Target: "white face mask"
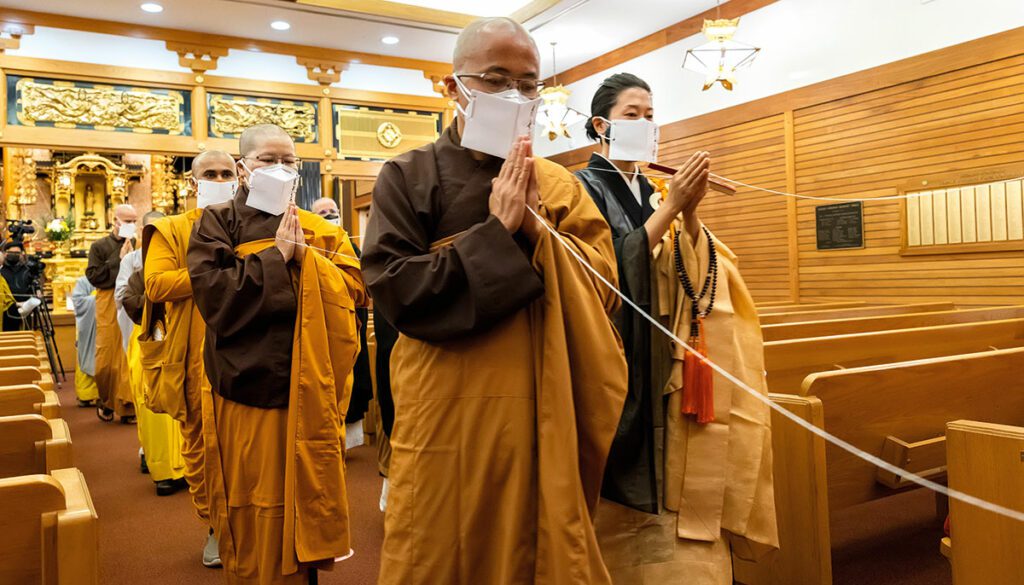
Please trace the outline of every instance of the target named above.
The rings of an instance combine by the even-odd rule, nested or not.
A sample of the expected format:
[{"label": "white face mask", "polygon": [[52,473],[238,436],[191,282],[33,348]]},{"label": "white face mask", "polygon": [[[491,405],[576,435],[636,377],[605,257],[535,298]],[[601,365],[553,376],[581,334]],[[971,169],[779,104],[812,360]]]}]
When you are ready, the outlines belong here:
[{"label": "white face mask", "polygon": [[465,110],[456,102],[456,107],[464,120],[461,145],[465,148],[505,159],[516,139],[521,135],[531,136],[538,108],[541,101],[540,98],[531,99],[524,97],[516,88],[494,94],[467,89],[456,74],[455,80],[459,88],[470,102]]},{"label": "white face mask", "polygon": [[659,128],[657,124],[647,119],[639,119],[633,120],[617,119],[615,120],[605,120],[611,126],[608,133],[609,151],[609,159],[613,160],[635,162],[656,162],[658,154]]},{"label": "white face mask", "polygon": [[341,226],[341,220],[338,214],[331,213],[327,215],[323,216],[326,221],[333,224],[337,226]]},{"label": "white face mask", "polygon": [[136,233],[136,223],[121,223],[118,229],[118,237],[128,239],[134,237]]},{"label": "white face mask", "polygon": [[237,188],[237,180],[225,182],[219,182],[200,179],[196,181],[197,199],[197,208],[203,209],[210,205],[222,203],[230,201],[233,197]]},{"label": "white face mask", "polygon": [[293,201],[298,186],[299,176],[296,169],[279,163],[265,167],[258,168],[254,172],[242,163],[243,167],[250,171],[247,181],[249,189],[247,201],[248,206],[276,216],[281,214],[287,209],[289,202]]}]

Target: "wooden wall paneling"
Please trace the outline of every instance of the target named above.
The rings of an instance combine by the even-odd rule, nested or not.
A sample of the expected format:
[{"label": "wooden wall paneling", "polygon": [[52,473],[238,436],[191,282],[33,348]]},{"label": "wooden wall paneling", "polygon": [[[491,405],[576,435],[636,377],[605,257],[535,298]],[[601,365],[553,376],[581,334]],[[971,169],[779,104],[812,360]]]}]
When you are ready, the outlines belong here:
[{"label": "wooden wall paneling", "polygon": [[[1024,54],[879,89],[794,111],[795,188],[800,193],[826,197],[872,197],[898,195],[901,184],[916,178],[1016,164],[1024,158],[1024,103],[1018,98],[1024,87]],[[807,296],[865,298],[881,301],[953,300],[964,304],[1024,302],[1024,269],[1019,252],[944,255],[900,256],[903,234],[912,242],[931,244],[1005,240],[1010,229],[1006,189],[993,193],[988,184],[959,189],[961,197],[955,197],[952,189],[936,189],[928,196],[901,202],[889,200],[865,203],[866,248],[857,250],[817,251],[815,241],[814,208],[821,202],[797,200],[796,220],[800,294]]]},{"label": "wooden wall paneling", "polygon": [[[790,257],[786,236],[788,218],[786,201],[779,197],[742,188],[734,198],[711,192],[701,207],[701,218],[725,244],[739,256],[740,268],[756,300],[792,300]],[[662,143],[659,159],[665,164],[678,167],[696,150],[707,150],[712,154],[712,172],[745,182],[782,190],[787,188],[784,116],[779,115]]]},{"label": "wooden wall paneling", "polygon": [[[786,201],[787,233],[787,251],[788,257],[791,301],[800,302],[799,257],[799,252],[797,236],[797,199],[789,196]],[[784,115],[786,174],[786,193],[796,194],[795,138],[794,131],[794,116],[792,110],[787,110]]]}]

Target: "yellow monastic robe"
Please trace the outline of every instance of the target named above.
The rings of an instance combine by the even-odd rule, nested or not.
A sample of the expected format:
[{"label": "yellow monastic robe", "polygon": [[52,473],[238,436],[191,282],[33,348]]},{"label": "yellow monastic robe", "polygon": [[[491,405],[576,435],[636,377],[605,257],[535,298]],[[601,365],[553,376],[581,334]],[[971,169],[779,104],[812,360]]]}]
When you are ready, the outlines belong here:
[{"label": "yellow monastic robe", "polygon": [[[186,260],[189,238],[194,224],[201,215],[203,209],[195,209],[182,214],[158,219],[144,229],[143,242],[146,294],[153,303],[165,303],[168,332],[167,341],[185,345],[170,353],[176,356],[183,356],[183,363],[164,365],[151,375],[167,375],[163,383],[151,385],[147,402],[179,420],[183,441],[181,453],[185,463],[185,476],[196,512],[204,522],[209,521],[209,500],[206,489],[203,435],[203,395],[211,393],[203,364],[203,352],[205,325],[194,303]],[[171,328],[187,330],[187,335],[172,335]]]},{"label": "yellow monastic robe", "polygon": [[133,402],[127,371],[127,360],[123,348],[121,334],[117,319],[117,309],[115,303],[114,288],[96,290],[96,369],[95,378],[99,391],[102,406],[113,410],[118,417],[134,416]]},{"label": "yellow monastic robe", "polygon": [[[0,278],[0,313],[6,312],[8,308],[16,302],[14,297],[6,280],[7,279]],[[0,319],[0,331],[3,331],[3,323]]]},{"label": "yellow monastic robe", "polygon": [[94,377],[86,373],[80,368],[76,368],[75,373],[75,392],[77,400],[85,401],[96,400],[99,396],[98,388]]},{"label": "yellow monastic robe", "polygon": [[168,415],[155,413],[145,405],[145,382],[143,374],[138,339],[140,331],[139,326],[135,326],[129,342],[127,357],[129,376],[135,402],[139,436],[151,478],[154,482],[183,477],[185,463],[182,457],[182,437],[179,423]]},{"label": "yellow monastic robe", "polygon": [[[482,332],[441,342],[429,342],[401,335],[393,351],[391,365],[396,417],[393,431],[384,547],[380,585],[437,584],[494,584],[599,585],[612,583],[599,551],[592,518],[598,500],[604,466],[626,393],[627,373],[622,348],[608,316],[617,306],[617,298],[573,257],[553,234],[543,230],[533,251],[532,265],[543,281],[543,296]],[[609,280],[615,282],[615,261],[608,227],[578,182],[561,167],[539,158],[534,166],[541,198],[541,214],[566,242]],[[458,245],[460,233],[431,246]]]},{"label": "yellow monastic robe", "polygon": [[[203,428],[211,520],[220,542],[220,551],[227,583],[243,585],[305,584],[307,567],[332,568],[335,559],[351,554],[349,520],[344,466],[344,420],[350,395],[350,374],[360,347],[354,308],[367,302],[353,249],[347,237],[337,237],[336,228],[311,213],[299,215],[309,246],[337,251],[329,259],[311,247],[306,251],[299,270],[291,270],[298,303],[294,338],[288,408],[255,408],[209,393]],[[275,245],[273,240],[258,240],[239,245],[236,251],[240,258]]]},{"label": "yellow monastic robe", "polygon": [[[769,407],[715,372],[714,377],[714,421],[699,425],[691,415],[681,415],[684,349],[673,342],[671,373],[663,393],[668,397],[665,414],[664,467],[660,477],[663,513],[654,516],[604,500],[596,520],[603,550],[616,585],[732,585],[732,555],[747,559],[757,558],[778,547],[773,488],[770,417]],[[737,256],[715,238],[718,269],[717,291],[713,312],[704,321],[709,358],[759,392],[767,396],[763,358],[763,343],[755,304],[737,268]],[[691,305],[679,282],[674,263],[674,246],[668,233],[653,251],[654,276],[658,289],[658,316],[681,340],[689,339]],[[707,237],[702,231],[695,245],[685,231],[679,245],[690,280],[699,291],[708,272],[709,250]]]}]

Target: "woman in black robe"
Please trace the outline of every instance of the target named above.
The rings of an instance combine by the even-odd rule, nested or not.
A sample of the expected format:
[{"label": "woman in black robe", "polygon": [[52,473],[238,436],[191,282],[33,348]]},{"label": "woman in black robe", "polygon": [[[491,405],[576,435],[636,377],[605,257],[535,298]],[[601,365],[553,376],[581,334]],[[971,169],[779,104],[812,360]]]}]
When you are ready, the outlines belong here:
[{"label": "woman in black robe", "polygon": [[[657,304],[651,264],[651,251],[669,229],[673,219],[690,208],[692,201],[699,201],[704,182],[698,179],[707,174],[707,153],[695,153],[681,172],[674,176],[664,202],[641,171],[637,161],[611,160],[608,136],[612,120],[653,120],[652,90],[644,80],[627,73],[619,73],[604,80],[592,99],[591,117],[586,126],[589,138],[600,141],[601,149],[593,153],[587,167],[575,172],[611,227],[621,291],[649,315]],[[602,495],[606,499],[652,514],[659,513],[658,479],[663,445],[664,405],[662,394],[671,363],[667,338],[628,305],[624,304],[614,319],[624,343],[629,372],[629,391],[605,470]]]}]

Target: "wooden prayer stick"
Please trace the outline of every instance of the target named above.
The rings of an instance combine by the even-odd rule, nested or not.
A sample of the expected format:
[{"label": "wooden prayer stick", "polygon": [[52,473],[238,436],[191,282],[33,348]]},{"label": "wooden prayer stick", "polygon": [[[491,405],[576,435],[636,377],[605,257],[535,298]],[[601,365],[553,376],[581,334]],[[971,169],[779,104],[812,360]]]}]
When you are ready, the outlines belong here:
[{"label": "wooden prayer stick", "polygon": [[[736,194],[736,189],[730,185],[718,181],[713,178],[708,178],[709,189],[732,196]],[[678,173],[677,169],[655,163],[649,163],[648,168],[659,172],[663,172],[672,175]]]}]

